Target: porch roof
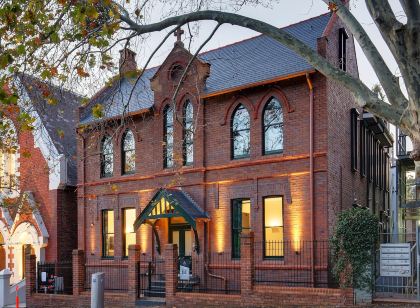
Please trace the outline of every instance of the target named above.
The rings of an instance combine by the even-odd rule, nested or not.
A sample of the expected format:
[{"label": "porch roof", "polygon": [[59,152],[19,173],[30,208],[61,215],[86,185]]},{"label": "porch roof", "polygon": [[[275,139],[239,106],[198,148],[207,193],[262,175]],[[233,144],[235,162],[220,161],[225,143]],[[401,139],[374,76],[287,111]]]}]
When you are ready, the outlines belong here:
[{"label": "porch roof", "polygon": [[140,226],[142,224],[149,220],[156,220],[161,218],[182,217],[191,225],[193,229],[196,229],[196,219],[209,219],[208,214],[201,209],[187,193],[179,189],[170,189],[160,188],[134,222],[134,227],[136,231]]}]

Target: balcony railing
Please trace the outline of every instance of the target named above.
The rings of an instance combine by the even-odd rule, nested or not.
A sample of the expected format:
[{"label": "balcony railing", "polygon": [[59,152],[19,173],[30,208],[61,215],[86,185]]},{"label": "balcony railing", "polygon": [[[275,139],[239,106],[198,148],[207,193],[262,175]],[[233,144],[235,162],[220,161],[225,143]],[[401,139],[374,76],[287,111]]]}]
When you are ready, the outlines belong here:
[{"label": "balcony railing", "polygon": [[412,150],[412,146],[411,141],[406,135],[400,133],[399,137],[398,135],[397,148],[397,156],[401,157],[402,156],[409,156]]}]

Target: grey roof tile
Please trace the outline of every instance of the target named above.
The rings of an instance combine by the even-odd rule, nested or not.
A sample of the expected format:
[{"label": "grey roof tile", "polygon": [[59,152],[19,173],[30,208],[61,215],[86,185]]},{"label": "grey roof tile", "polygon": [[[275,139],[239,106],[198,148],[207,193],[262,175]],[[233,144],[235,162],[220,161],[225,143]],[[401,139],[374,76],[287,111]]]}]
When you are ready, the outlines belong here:
[{"label": "grey roof tile", "polygon": [[[260,35],[255,37],[200,54],[198,58],[210,64],[210,75],[206,82],[205,94],[210,94],[229,89],[247,85],[308,70],[312,68],[304,59],[277,41],[265,35]],[[133,82],[123,77],[120,88],[118,81],[95,96],[89,106],[99,103],[104,104],[105,118],[121,115],[124,109],[122,102],[126,102],[130,92],[133,87]],[[283,29],[313,49],[316,49],[317,38],[321,37],[330,19],[330,14],[328,13],[288,26]],[[145,71],[136,88],[126,111],[132,112],[153,107],[153,96],[153,92],[150,88],[150,79],[159,67],[155,67]],[[87,123],[98,120],[92,117],[90,106],[81,118],[81,123]]]}]

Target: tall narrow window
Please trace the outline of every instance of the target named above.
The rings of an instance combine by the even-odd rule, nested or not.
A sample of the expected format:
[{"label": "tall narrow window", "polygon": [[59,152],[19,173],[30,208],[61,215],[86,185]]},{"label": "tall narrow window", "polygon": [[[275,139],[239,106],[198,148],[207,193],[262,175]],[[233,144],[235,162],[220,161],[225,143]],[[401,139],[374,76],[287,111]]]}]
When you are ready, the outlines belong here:
[{"label": "tall narrow window", "polygon": [[268,197],[264,198],[264,238],[265,242],[264,249],[264,256],[269,258],[282,257],[284,256],[283,229],[283,198],[279,196],[274,197]]},{"label": "tall narrow window", "polygon": [[361,122],[360,129],[360,147],[359,145],[360,151],[360,173],[363,178],[366,174],[366,131],[365,127]]},{"label": "tall narrow window", "polygon": [[122,173],[125,174],[131,174],[135,172],[135,145],[134,136],[131,130],[128,130],[124,135],[122,141]]},{"label": "tall narrow window", "polygon": [[232,202],[232,258],[240,258],[240,234],[243,232],[250,232],[250,210],[251,208],[250,203],[250,199],[233,199]]},{"label": "tall narrow window", "polygon": [[128,249],[130,245],[136,244],[136,234],[134,230],[134,224],[136,217],[136,212],[135,208],[124,208],[123,211],[123,234],[124,256],[128,258]]},{"label": "tall narrow window", "polygon": [[113,175],[113,146],[111,137],[107,136],[106,136],[102,139],[101,146],[101,177],[109,177]]},{"label": "tall narrow window", "polygon": [[114,211],[112,210],[103,210],[102,213],[102,239],[103,247],[102,256],[105,257],[113,257],[114,255]]},{"label": "tall narrow window", "polygon": [[339,31],[339,51],[338,49],[339,57],[339,67],[344,71],[346,71],[346,44],[348,37],[348,35],[345,29],[344,28],[340,28]]},{"label": "tall narrow window", "polygon": [[357,110],[358,109],[353,108],[351,111],[351,167],[353,171],[357,171],[358,157],[358,118],[359,114]]},{"label": "tall narrow window", "polygon": [[18,164],[17,163],[18,157],[17,153],[18,149],[18,138],[15,127],[13,123],[10,119],[2,117],[4,118],[0,118],[0,129],[1,143],[2,145],[0,151],[0,192],[5,196],[12,197],[18,193],[18,181],[19,177],[17,175]]},{"label": "tall narrow window", "polygon": [[167,106],[164,112],[164,166],[165,168],[169,168],[173,167],[173,109],[169,106]]},{"label": "tall narrow window", "polygon": [[241,103],[235,110],[233,114],[231,127],[232,133],[232,155],[233,159],[249,157],[250,151],[250,117],[248,112],[244,106]]},{"label": "tall narrow window", "polygon": [[263,130],[264,134],[263,139],[264,154],[280,153],[283,149],[283,113],[281,105],[279,101],[275,98],[271,98],[269,102],[265,105],[264,114]]},{"label": "tall narrow window", "polygon": [[183,115],[183,165],[191,165],[193,162],[193,156],[194,146],[193,141],[194,137],[193,112],[193,106],[191,102],[187,101],[184,106]]}]

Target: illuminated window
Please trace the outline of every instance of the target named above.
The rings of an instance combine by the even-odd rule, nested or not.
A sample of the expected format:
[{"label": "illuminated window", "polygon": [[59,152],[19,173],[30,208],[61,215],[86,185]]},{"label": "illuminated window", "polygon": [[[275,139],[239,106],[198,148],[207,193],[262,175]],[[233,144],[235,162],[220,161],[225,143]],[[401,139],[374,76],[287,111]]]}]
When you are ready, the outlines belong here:
[{"label": "illuminated window", "polygon": [[250,151],[250,118],[249,114],[247,110],[244,106],[240,104],[235,110],[233,114],[231,125],[232,143],[232,155],[233,159],[249,157]]},{"label": "illuminated window", "polygon": [[135,172],[135,145],[134,136],[132,132],[133,131],[128,130],[124,135],[122,141],[122,169],[123,167],[122,173],[125,174],[130,174]]},{"label": "illuminated window", "polygon": [[283,149],[283,113],[282,108],[279,101],[273,97],[266,105],[264,111],[264,128],[264,154],[280,153]]},{"label": "illuminated window", "polygon": [[183,161],[184,165],[191,165],[193,162],[193,141],[194,137],[193,116],[193,106],[190,101],[187,101],[184,107],[183,114]]},{"label": "illuminated window", "polygon": [[168,105],[165,109],[164,114],[164,166],[165,168],[169,168],[173,167],[173,109],[169,106]]},{"label": "illuminated window", "polygon": [[102,213],[102,235],[103,251],[102,256],[105,257],[113,257],[114,255],[114,211],[112,210],[103,210]]},{"label": "illuminated window", "polygon": [[124,252],[124,256],[127,257],[128,255],[128,247],[131,245],[136,244],[136,234],[134,230],[134,224],[136,217],[136,210],[133,208],[127,208],[123,209],[123,236]]},{"label": "illuminated window", "polygon": [[284,257],[283,234],[283,198],[279,196],[275,197],[268,197],[264,198],[264,240],[265,238],[264,255],[266,257]]},{"label": "illuminated window", "polygon": [[111,177],[113,174],[113,146],[111,137],[107,136],[106,136],[102,139],[101,146],[101,177]]},{"label": "illuminated window", "polygon": [[240,258],[240,236],[242,232],[246,233],[250,231],[250,212],[251,208],[250,203],[250,199],[233,199],[232,202],[232,258]]}]

